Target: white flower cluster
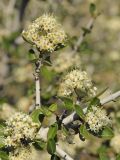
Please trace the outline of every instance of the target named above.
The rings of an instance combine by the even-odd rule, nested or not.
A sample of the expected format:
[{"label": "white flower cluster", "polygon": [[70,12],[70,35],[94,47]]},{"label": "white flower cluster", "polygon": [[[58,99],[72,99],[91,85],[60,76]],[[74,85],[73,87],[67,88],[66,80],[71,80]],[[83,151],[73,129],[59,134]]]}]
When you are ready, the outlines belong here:
[{"label": "white flower cluster", "polygon": [[11,146],[16,147],[21,145],[21,141],[22,139],[29,140],[27,139],[33,140],[35,138],[37,131],[38,127],[39,127],[37,123],[34,123],[29,115],[22,113],[18,113],[20,112],[16,113],[6,121],[6,124],[7,126],[5,130],[5,133],[7,136],[5,140],[5,145],[7,146]]},{"label": "white flower cluster", "polygon": [[120,153],[120,133],[119,133],[115,134],[115,135],[111,140],[110,144],[112,148],[113,148],[116,153]]},{"label": "white flower cluster", "polygon": [[90,79],[85,71],[81,71],[78,69],[74,69],[76,70],[73,70],[65,76],[61,84],[60,85],[58,93],[59,96],[69,96],[73,93],[75,89],[79,89],[80,91],[85,93],[88,96],[95,96],[96,94],[96,92],[97,88],[93,86],[93,85]]},{"label": "white flower cluster", "polygon": [[63,52],[59,54],[58,55],[55,59],[54,58],[52,62],[53,62],[52,66],[53,70],[54,70],[59,73],[62,72],[63,72],[69,68],[70,67],[74,65],[75,66],[79,66],[81,63],[80,56],[78,54],[74,54],[74,57],[73,54],[70,52]]},{"label": "white flower cluster", "polygon": [[87,113],[86,116],[85,120],[86,122],[89,126],[90,130],[94,132],[95,133],[97,133],[101,130],[106,126],[110,124],[111,122],[111,121],[107,115],[106,110],[105,110],[101,108],[96,106],[97,107],[93,106],[92,105],[92,110]]},{"label": "white flower cluster", "polygon": [[37,155],[37,153],[34,148],[35,147],[28,146],[26,147],[22,147],[17,149],[12,152],[9,153],[9,160],[32,160],[36,159]]},{"label": "white flower cluster", "polygon": [[53,15],[45,14],[35,20],[33,23],[28,26],[27,30],[23,30],[22,35],[25,40],[35,45],[42,53],[47,52],[52,52],[60,47],[61,45],[64,46],[66,41],[67,37],[61,25],[57,23],[57,22]]}]

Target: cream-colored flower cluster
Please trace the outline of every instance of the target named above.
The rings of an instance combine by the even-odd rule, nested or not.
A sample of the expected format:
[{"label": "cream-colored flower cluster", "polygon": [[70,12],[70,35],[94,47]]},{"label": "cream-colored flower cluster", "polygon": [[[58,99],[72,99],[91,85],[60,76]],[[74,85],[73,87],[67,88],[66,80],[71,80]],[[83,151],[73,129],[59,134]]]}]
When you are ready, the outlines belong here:
[{"label": "cream-colored flower cluster", "polygon": [[61,25],[59,24],[58,23],[53,15],[45,14],[35,20],[32,24],[30,24],[26,30],[23,30],[22,35],[24,39],[33,44],[40,50],[40,52],[44,53],[45,52],[52,52],[57,49],[61,46],[64,46],[66,41],[67,37]]},{"label": "cream-colored flower cluster", "polygon": [[37,159],[38,155],[36,150],[33,148],[35,147],[29,146],[25,147],[22,147],[15,150],[14,151],[9,153],[9,160],[32,160]]},{"label": "cream-colored flower cluster", "polygon": [[73,70],[65,76],[62,82],[59,87],[58,95],[61,96],[69,96],[73,93],[75,89],[79,89],[80,91],[85,93],[88,96],[95,96],[96,94],[96,92],[97,88],[93,86],[93,85],[90,79],[85,71],[81,71],[78,69],[74,69],[76,70]]},{"label": "cream-colored flower cluster", "polygon": [[115,135],[111,140],[110,144],[112,148],[113,148],[116,153],[120,153],[120,133],[116,133]]},{"label": "cream-colored flower cluster", "polygon": [[97,133],[105,127],[105,126],[110,125],[111,121],[107,115],[106,110],[102,109],[103,108],[93,106],[91,111],[89,111],[86,115],[85,122],[86,120],[86,122],[89,126],[90,130],[94,132],[95,133]]},{"label": "cream-colored flower cluster", "polygon": [[60,53],[55,59],[53,59],[52,63],[53,61],[52,65],[52,69],[59,73],[62,72],[63,72],[69,68],[74,65],[75,66],[80,66],[81,62],[80,57],[78,54],[74,54],[74,57],[73,54],[70,52],[64,52]]},{"label": "cream-colored flower cluster", "polygon": [[29,115],[19,112],[17,113],[16,113],[6,121],[6,125],[7,125],[5,132],[6,136],[7,136],[5,140],[5,145],[8,146],[12,146],[14,147],[21,146],[21,140],[33,140],[35,138],[37,131],[38,127],[39,127],[37,123],[34,123]]}]

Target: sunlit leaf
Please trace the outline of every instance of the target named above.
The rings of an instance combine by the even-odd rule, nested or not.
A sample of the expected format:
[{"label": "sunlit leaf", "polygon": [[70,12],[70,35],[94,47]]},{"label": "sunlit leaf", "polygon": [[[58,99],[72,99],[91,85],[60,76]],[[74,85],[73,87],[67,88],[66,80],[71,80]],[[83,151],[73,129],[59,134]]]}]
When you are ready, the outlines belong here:
[{"label": "sunlit leaf", "polygon": [[35,140],[34,143],[35,148],[41,150],[45,149],[46,145],[47,144],[43,141],[39,140]]},{"label": "sunlit leaf", "polygon": [[52,104],[49,108],[49,109],[51,112],[55,112],[57,109],[57,104]]},{"label": "sunlit leaf", "polygon": [[0,151],[0,160],[9,160],[8,154],[6,152],[2,151]]},{"label": "sunlit leaf", "polygon": [[44,106],[43,106],[41,110],[44,115],[49,117],[50,115],[51,117],[52,113],[49,109],[50,108],[48,108]]},{"label": "sunlit leaf", "polygon": [[120,160],[120,155],[117,155],[116,160]]},{"label": "sunlit leaf", "polygon": [[113,130],[109,127],[105,127],[102,132],[101,135],[102,138],[107,139],[111,139],[114,135]]},{"label": "sunlit leaf", "polygon": [[54,139],[57,133],[58,128],[58,124],[56,123],[55,123],[49,127],[49,130],[47,135],[48,141],[50,139]]},{"label": "sunlit leaf", "polygon": [[65,97],[60,98],[62,99],[65,105],[65,108],[69,110],[73,110],[74,108],[73,101],[69,98]]},{"label": "sunlit leaf", "polygon": [[33,121],[34,122],[40,124],[41,124],[42,119],[43,121],[44,116],[41,110],[42,109],[36,109],[30,114],[32,115],[30,115]]},{"label": "sunlit leaf", "polygon": [[87,109],[87,111],[90,111],[92,108],[92,106],[100,106],[101,104],[100,103],[100,99],[96,97],[94,97],[91,101]]},{"label": "sunlit leaf", "polygon": [[4,136],[0,136],[0,148],[4,147],[5,146],[4,141],[5,140]]},{"label": "sunlit leaf", "polygon": [[77,114],[80,118],[84,119],[85,117],[84,113],[82,109],[79,105],[75,105],[75,110]]},{"label": "sunlit leaf", "polygon": [[56,144],[54,139],[49,139],[47,143],[47,150],[49,154],[53,155],[55,153],[56,149]]},{"label": "sunlit leaf", "polygon": [[91,3],[89,9],[90,12],[93,17],[96,10],[96,5],[93,3]]},{"label": "sunlit leaf", "polygon": [[90,139],[91,137],[91,136],[87,129],[86,128],[85,124],[82,124],[79,129],[80,134],[87,139]]}]

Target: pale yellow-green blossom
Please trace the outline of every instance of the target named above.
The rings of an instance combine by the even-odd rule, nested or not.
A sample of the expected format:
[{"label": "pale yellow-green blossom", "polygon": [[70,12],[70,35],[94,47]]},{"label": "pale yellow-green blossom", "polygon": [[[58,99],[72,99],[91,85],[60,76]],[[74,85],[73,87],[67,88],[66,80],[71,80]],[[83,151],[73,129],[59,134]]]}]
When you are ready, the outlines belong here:
[{"label": "pale yellow-green blossom", "polygon": [[59,87],[58,95],[61,96],[70,96],[73,92],[74,94],[75,89],[77,89],[84,93],[88,96],[95,96],[96,94],[96,92],[97,88],[93,86],[91,79],[89,77],[85,71],[82,71],[78,69],[74,69],[76,70],[73,70],[70,72],[64,77],[62,82]]},{"label": "pale yellow-green blossom", "polygon": [[35,20],[32,24],[30,24],[26,30],[23,30],[22,35],[25,40],[34,45],[38,48],[41,53],[49,52],[49,53],[54,51],[55,50],[56,50],[62,46],[65,46],[66,41],[67,37],[63,29],[62,30],[62,26],[58,23],[53,15],[45,14]]},{"label": "pale yellow-green blossom", "polygon": [[19,112],[16,113],[12,115],[14,116],[11,116],[6,122],[7,128],[6,126],[5,133],[6,137],[7,136],[5,140],[5,144],[8,148],[10,146],[17,147],[22,145],[22,141],[20,140],[33,140],[35,138],[37,131],[37,130],[39,127],[40,126],[36,123],[34,123],[29,115]]},{"label": "pale yellow-green blossom", "polygon": [[87,112],[85,120],[86,122],[89,126],[90,130],[96,133],[97,133],[105,127],[105,126],[110,125],[111,121],[109,117],[107,115],[106,110],[99,107],[92,106],[92,110],[88,111],[88,114]]}]

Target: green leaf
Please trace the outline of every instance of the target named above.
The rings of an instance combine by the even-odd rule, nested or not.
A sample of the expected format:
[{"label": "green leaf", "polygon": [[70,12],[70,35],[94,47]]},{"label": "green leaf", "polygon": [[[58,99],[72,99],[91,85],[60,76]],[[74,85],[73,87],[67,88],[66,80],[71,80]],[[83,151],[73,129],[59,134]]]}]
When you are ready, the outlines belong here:
[{"label": "green leaf", "polygon": [[82,29],[84,33],[84,35],[88,34],[92,31],[90,29],[83,27],[82,28]]},{"label": "green leaf", "polygon": [[58,128],[58,124],[56,123],[54,123],[54,124],[50,126],[48,132],[47,136],[48,140],[53,139],[54,139],[57,133]]},{"label": "green leaf", "polygon": [[34,122],[39,124],[40,125],[42,124],[40,122],[43,120],[44,116],[41,110],[42,109],[36,109],[30,114],[32,115],[30,115],[33,121]]},{"label": "green leaf", "polygon": [[7,101],[8,100],[4,97],[2,98],[0,98],[0,104],[6,103]]},{"label": "green leaf", "polygon": [[99,160],[109,160],[109,159],[105,152],[100,152],[99,155]]},{"label": "green leaf", "polygon": [[91,137],[91,136],[87,129],[86,128],[85,124],[82,124],[79,129],[80,134],[87,139],[90,139]]},{"label": "green leaf", "polygon": [[37,59],[35,54],[29,52],[28,57],[30,61],[36,61]]},{"label": "green leaf", "polygon": [[4,141],[5,140],[4,136],[0,136],[0,148],[4,147],[5,146]]},{"label": "green leaf", "polygon": [[30,48],[32,49],[29,49],[29,53],[31,54],[35,54],[35,53],[34,49]]},{"label": "green leaf", "polygon": [[94,16],[96,9],[96,5],[93,3],[91,3],[89,9],[90,12],[92,16]]},{"label": "green leaf", "polygon": [[105,127],[102,132],[101,137],[107,139],[111,139],[114,135],[114,134],[111,128],[109,127]]},{"label": "green leaf", "polygon": [[50,82],[52,81],[54,76],[55,76],[55,72],[48,70],[47,67],[43,66],[45,67],[41,67],[40,74],[41,72],[41,77],[42,75],[45,79],[46,80]]},{"label": "green leaf", "polygon": [[2,151],[0,151],[0,160],[9,160],[9,158],[6,152]]},{"label": "green leaf", "polygon": [[65,108],[69,110],[73,110],[74,108],[73,102],[70,98],[64,97],[62,97],[63,102],[64,100]]},{"label": "green leaf", "polygon": [[120,153],[118,156],[117,154],[116,160],[120,160]]},{"label": "green leaf", "polygon": [[41,109],[43,114],[48,117],[52,115],[52,112],[48,110],[50,109],[48,108],[44,106],[43,105],[42,109]]},{"label": "green leaf", "polygon": [[92,106],[100,106],[101,104],[100,103],[100,99],[96,97],[94,97],[91,101],[87,109],[87,112],[91,110],[92,108]]},{"label": "green leaf", "polygon": [[57,109],[57,104],[53,104],[51,105],[50,105],[49,109],[51,112],[55,112]]},{"label": "green leaf", "polygon": [[109,160],[109,158],[107,156],[107,147],[105,145],[101,145],[103,146],[100,146],[99,150],[98,148],[99,160]]},{"label": "green leaf", "polygon": [[56,149],[56,144],[54,139],[49,139],[47,143],[47,150],[49,154],[53,155],[55,153]]},{"label": "green leaf", "polygon": [[45,149],[46,143],[43,141],[39,140],[35,140],[33,144],[34,144],[35,148],[41,150]]},{"label": "green leaf", "polygon": [[79,105],[75,105],[75,110],[77,114],[80,118],[85,119],[85,117],[84,113],[82,109]]},{"label": "green leaf", "polygon": [[3,136],[4,134],[4,127],[1,123],[0,125],[0,136]]},{"label": "green leaf", "polygon": [[62,133],[65,135],[63,136],[68,136],[69,132],[63,125],[62,128]]},{"label": "green leaf", "polygon": [[60,158],[56,155],[55,154],[51,156],[51,160],[60,160]]},{"label": "green leaf", "polygon": [[44,60],[43,64],[47,66],[52,66],[52,65],[51,61],[45,60]]}]

